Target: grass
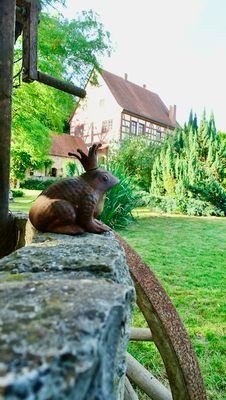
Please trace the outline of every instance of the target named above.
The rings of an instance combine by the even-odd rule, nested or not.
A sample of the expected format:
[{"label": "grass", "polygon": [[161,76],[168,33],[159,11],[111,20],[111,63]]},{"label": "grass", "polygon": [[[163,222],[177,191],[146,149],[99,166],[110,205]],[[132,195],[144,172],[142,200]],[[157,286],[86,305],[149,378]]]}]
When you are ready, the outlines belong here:
[{"label": "grass", "polygon": [[24,212],[28,212],[31,207],[32,204],[36,197],[39,195],[40,191],[41,190],[31,190],[23,189],[24,195],[23,197],[15,197],[12,202],[11,200],[9,203],[9,210],[13,212],[14,211]]},{"label": "grass", "polygon": [[[146,208],[136,210],[135,214],[138,218],[136,223],[131,224],[127,229],[119,232],[141,255],[145,261],[149,264],[161,282],[177,309],[186,327],[198,357],[209,400],[221,400],[225,399],[226,386],[225,381],[226,373],[224,353],[226,348],[225,337],[225,278],[226,256],[226,219],[210,217],[189,217],[178,215],[161,215],[152,213]],[[151,370],[162,381],[166,381],[166,376],[161,358],[152,343],[131,343],[129,350],[143,365]],[[26,196],[20,198],[16,198],[10,204],[10,210],[27,212],[40,191],[23,190]],[[147,326],[142,316],[137,309],[134,314],[134,326]],[[139,398],[146,400],[147,396],[139,394]]]},{"label": "grass", "polygon": [[[152,214],[148,209],[138,209],[136,213],[138,220],[120,233],[135,249],[151,267],[161,282],[177,309],[187,329],[198,357],[209,400],[225,400],[226,387],[225,382],[226,372],[224,354],[226,348],[225,337],[225,283],[226,251],[226,218],[190,217],[176,215],[172,216]],[[164,381],[166,377],[159,355],[151,343],[131,343],[130,348],[131,353],[144,365]],[[145,326],[145,322],[137,309],[134,315],[134,326]]]}]

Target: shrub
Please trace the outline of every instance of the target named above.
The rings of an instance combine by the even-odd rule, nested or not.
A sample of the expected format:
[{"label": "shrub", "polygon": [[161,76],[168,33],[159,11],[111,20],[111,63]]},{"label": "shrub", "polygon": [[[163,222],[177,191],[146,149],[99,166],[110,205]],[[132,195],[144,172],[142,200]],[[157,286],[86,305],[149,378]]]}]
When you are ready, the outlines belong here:
[{"label": "shrub", "polygon": [[106,224],[113,228],[123,228],[131,222],[135,220],[132,214],[132,210],[140,205],[140,195],[136,191],[131,178],[125,175],[125,173],[122,167],[118,165],[118,166],[112,163],[110,165],[106,165],[105,168],[109,170],[112,174],[118,177],[121,182],[108,192],[106,197],[104,209],[99,218]]},{"label": "shrub", "polygon": [[21,188],[33,190],[44,190],[57,180],[60,178],[50,178],[46,179],[40,178],[30,178],[25,180],[20,184]]},{"label": "shrub", "polygon": [[224,212],[221,209],[214,206],[208,202],[193,198],[186,198],[180,199],[172,198],[164,196],[151,196],[146,195],[145,201],[146,205],[162,211],[167,213],[171,213],[180,212],[187,215],[192,216],[224,216]]},{"label": "shrub", "polygon": [[146,196],[146,204],[152,207],[167,213],[172,213],[176,211],[177,209],[177,204],[176,199],[164,196],[152,196],[148,195],[150,196]]},{"label": "shrub", "polygon": [[212,177],[213,178],[210,178],[204,182],[202,182],[198,185],[189,186],[189,188],[194,195],[198,196],[203,200],[207,202],[212,204],[213,208],[215,205],[216,209],[217,209],[221,210],[224,215],[226,216],[226,193],[223,187],[218,183],[216,179]]},{"label": "shrub", "polygon": [[14,190],[11,190],[13,197],[23,197],[24,196],[24,192],[22,190],[18,190],[12,189]]},{"label": "shrub", "polygon": [[125,139],[121,142],[120,147],[115,149],[111,150],[110,157],[113,163],[114,161],[123,168],[126,174],[126,176],[130,176],[135,184],[142,190],[148,191],[150,187],[152,174],[151,173],[156,155],[159,154],[161,145],[153,143],[148,139],[144,137],[132,137],[129,139]]},{"label": "shrub", "polygon": [[80,173],[79,169],[75,161],[67,161],[64,168],[64,172],[67,177],[72,177],[76,175],[78,176]]},{"label": "shrub", "polygon": [[224,212],[220,209],[205,201],[200,200],[200,199],[191,198],[189,199],[179,200],[178,203],[178,209],[182,212],[188,215],[193,216],[224,216]]}]

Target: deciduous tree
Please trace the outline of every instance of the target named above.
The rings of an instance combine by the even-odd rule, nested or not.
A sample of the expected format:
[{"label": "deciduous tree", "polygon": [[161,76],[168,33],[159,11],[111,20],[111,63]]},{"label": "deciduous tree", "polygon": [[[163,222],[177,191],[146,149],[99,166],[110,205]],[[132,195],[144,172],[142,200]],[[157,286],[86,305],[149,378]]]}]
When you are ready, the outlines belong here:
[{"label": "deciduous tree", "polygon": [[[76,98],[70,95],[37,82],[30,83],[30,84],[18,82],[19,73],[21,66],[21,60],[15,64],[15,72],[18,76],[15,82],[13,101],[13,125],[11,170],[14,177],[22,180],[27,168],[33,168],[40,167],[47,162],[50,143],[50,132],[63,133],[75,105]],[[100,68],[100,57],[104,54],[109,53],[111,49],[110,36],[94,12],[90,11],[79,14],[75,20],[68,21],[60,15],[52,16],[46,13],[41,13],[39,28],[38,69],[55,77],[69,81],[81,86],[84,86],[88,76],[93,68]],[[15,55],[16,60],[21,59],[21,52],[20,39],[17,40]],[[51,4],[64,3],[64,1],[44,0],[44,5]],[[28,157],[23,157],[25,152]]]}]

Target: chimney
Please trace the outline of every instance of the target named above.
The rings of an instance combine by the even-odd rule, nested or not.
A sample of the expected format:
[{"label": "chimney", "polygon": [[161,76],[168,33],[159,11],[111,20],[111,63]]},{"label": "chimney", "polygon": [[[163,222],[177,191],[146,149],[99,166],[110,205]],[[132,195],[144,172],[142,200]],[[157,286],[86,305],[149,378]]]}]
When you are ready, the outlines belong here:
[{"label": "chimney", "polygon": [[124,78],[127,82],[128,78],[128,74],[126,72],[124,75]]},{"label": "chimney", "polygon": [[146,84],[143,84],[143,88],[146,89]]},{"label": "chimney", "polygon": [[169,117],[170,121],[174,124],[176,123],[176,105],[170,105],[169,110]]}]

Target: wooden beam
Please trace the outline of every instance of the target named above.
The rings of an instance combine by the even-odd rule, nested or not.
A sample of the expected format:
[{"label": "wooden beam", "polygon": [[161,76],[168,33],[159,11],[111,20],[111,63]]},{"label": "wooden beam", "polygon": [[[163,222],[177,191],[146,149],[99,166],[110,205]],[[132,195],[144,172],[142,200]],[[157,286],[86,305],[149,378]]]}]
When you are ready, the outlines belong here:
[{"label": "wooden beam", "polygon": [[8,220],[9,188],[10,158],[11,128],[12,118],[12,95],[13,73],[13,55],[14,47],[15,25],[15,20],[16,0],[1,0],[0,3],[0,76],[0,221],[1,223]]},{"label": "wooden beam", "polygon": [[16,5],[20,7],[26,6],[33,1],[31,0],[16,0]]},{"label": "wooden beam", "polygon": [[171,392],[159,381],[149,372],[134,358],[128,353],[126,357],[127,365],[127,371],[126,373],[129,379],[132,381],[142,390],[153,400],[173,400]]},{"label": "wooden beam", "polygon": [[130,331],[130,335],[129,340],[134,341],[153,341],[152,335],[150,329],[151,328],[136,328],[132,327]]},{"label": "wooden beam", "polygon": [[57,89],[71,94],[77,96],[83,99],[86,95],[86,91],[83,89],[76,86],[75,85],[65,81],[60,80],[49,75],[41,72],[37,70],[37,76],[36,80],[49,86],[51,86]]},{"label": "wooden beam", "polygon": [[28,1],[26,7],[26,16],[23,27],[23,81],[29,83],[38,78],[37,65],[38,28],[38,21],[40,9],[40,4],[39,0]]},{"label": "wooden beam", "polygon": [[124,400],[139,400],[139,399],[129,380],[127,376],[125,376],[125,383],[124,396]]}]

